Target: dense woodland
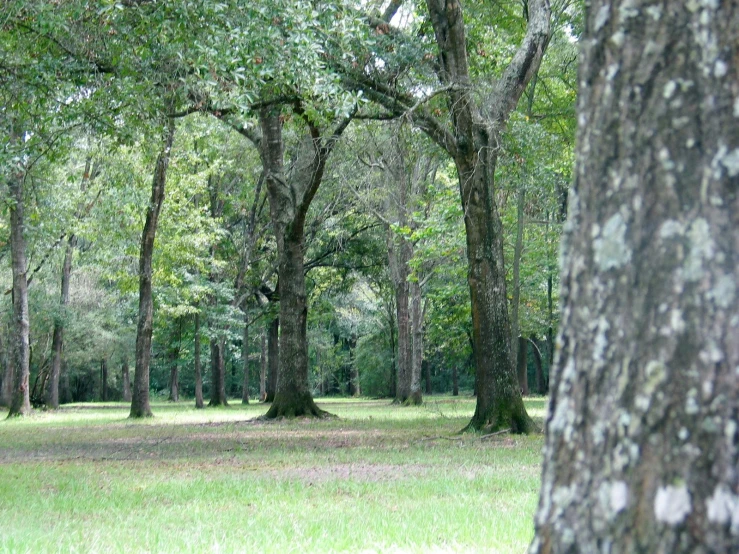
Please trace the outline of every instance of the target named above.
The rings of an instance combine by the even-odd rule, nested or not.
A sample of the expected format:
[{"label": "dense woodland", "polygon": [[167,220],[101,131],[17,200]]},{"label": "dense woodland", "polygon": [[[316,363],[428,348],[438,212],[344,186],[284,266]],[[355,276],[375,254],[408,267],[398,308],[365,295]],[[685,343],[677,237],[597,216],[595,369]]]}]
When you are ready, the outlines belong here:
[{"label": "dense woodland", "polygon": [[[270,414],[318,413],[311,395],[369,395],[414,404],[433,392],[477,393],[486,401],[472,426],[527,427],[527,416],[490,413],[491,399],[499,394],[521,410],[520,393],[545,393],[558,319],[558,247],[573,157],[575,78],[580,7],[572,2],[539,2],[467,2],[463,20],[460,5],[364,2],[191,2],[103,1],[5,2],[1,31],[3,164],[6,187],[0,243],[4,263],[2,317],[2,404],[24,413],[30,404],[52,408],[66,402],[133,399],[132,415],[148,415],[148,394],[212,405],[272,399],[281,388],[290,395]],[[506,375],[506,393],[494,389],[490,375]]]}]

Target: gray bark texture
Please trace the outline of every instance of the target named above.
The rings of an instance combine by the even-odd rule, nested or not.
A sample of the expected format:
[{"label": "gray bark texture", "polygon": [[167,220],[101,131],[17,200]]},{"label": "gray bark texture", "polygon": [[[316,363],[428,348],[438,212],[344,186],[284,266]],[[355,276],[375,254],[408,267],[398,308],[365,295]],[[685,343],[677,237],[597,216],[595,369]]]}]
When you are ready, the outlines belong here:
[{"label": "gray bark texture", "polygon": [[139,309],[137,327],[135,371],[130,418],[152,417],[149,399],[149,376],[153,322],[152,271],[152,263],[155,239],[159,216],[164,199],[167,172],[175,130],[174,120],[170,119],[162,139],[162,148],[158,156],[152,181],[152,194],[147,210],[140,251],[139,274]]},{"label": "gray bark texture", "polygon": [[268,371],[267,376],[265,397],[264,401],[271,403],[274,399],[277,387],[277,378],[279,371],[279,318],[274,318],[270,324],[267,333],[268,365]]},{"label": "gray bark texture", "polygon": [[536,535],[529,553],[739,553],[739,184],[739,6],[738,2],[698,1],[660,3],[626,0],[611,2],[593,0],[588,6],[580,69],[579,124],[576,177],[569,203],[562,258],[562,318],[551,388],[540,504],[536,518]]},{"label": "gray bark texture", "polygon": [[77,238],[73,235],[69,237],[66,246],[65,255],[62,267],[60,307],[61,312],[60,317],[55,320],[52,341],[52,359],[50,373],[45,398],[46,406],[51,409],[57,409],[59,406],[59,382],[61,373],[62,361],[65,311],[69,301],[69,293],[72,259]]},{"label": "gray bark texture", "polygon": [[[11,333],[11,355],[13,367],[11,399],[8,417],[29,415],[31,410],[29,384],[30,374],[30,331],[28,301],[27,271],[24,212],[24,189],[25,173],[21,168],[17,168],[10,177],[8,185],[9,191],[10,232],[12,275],[13,329]],[[11,132],[11,145],[19,141],[20,131],[14,127]]]}]

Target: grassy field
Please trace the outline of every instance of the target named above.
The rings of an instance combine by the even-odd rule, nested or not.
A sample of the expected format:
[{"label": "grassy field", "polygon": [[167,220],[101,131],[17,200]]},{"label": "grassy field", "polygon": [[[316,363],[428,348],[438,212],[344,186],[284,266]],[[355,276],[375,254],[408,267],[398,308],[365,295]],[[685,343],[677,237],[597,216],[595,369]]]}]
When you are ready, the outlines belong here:
[{"label": "grassy field", "polygon": [[[336,399],[319,401],[320,406],[340,417],[332,420],[266,423],[254,420],[266,410],[259,404],[196,411],[190,403],[152,405],[156,418],[141,422],[127,420],[128,406],[114,403],[65,406],[56,413],[41,412],[22,420],[0,421],[0,552],[452,552],[524,553],[533,532],[532,520],[538,494],[542,437],[454,435],[469,420],[475,405],[470,398],[432,397],[420,408],[401,408],[382,401]],[[527,400],[528,411],[540,424],[544,414],[544,398]]]}]

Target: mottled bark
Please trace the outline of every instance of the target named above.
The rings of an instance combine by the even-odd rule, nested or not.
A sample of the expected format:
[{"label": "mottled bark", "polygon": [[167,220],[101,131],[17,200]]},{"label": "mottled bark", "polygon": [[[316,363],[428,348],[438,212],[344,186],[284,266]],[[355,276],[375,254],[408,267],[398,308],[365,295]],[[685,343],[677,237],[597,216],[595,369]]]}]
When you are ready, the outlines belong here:
[{"label": "mottled bark", "polygon": [[124,356],[121,362],[122,391],[123,399],[124,402],[130,402],[132,396],[130,382],[130,375],[128,362],[128,358]]},{"label": "mottled bark", "polygon": [[[29,384],[30,370],[30,348],[26,249],[24,211],[24,190],[25,172],[19,167],[12,168],[8,184],[9,191],[10,235],[12,278],[13,327],[11,333],[11,346],[13,369],[13,378],[10,407],[8,417],[29,415],[31,410]],[[21,132],[14,128],[11,132],[11,145],[17,143]]]},{"label": "mottled bark", "polygon": [[409,405],[420,405],[422,401],[421,379],[422,375],[423,357],[423,304],[420,284],[416,278],[409,283],[410,301],[411,360],[410,367],[410,395],[404,402]]},{"label": "mottled bark", "polygon": [[194,315],[194,363],[195,385],[195,405],[196,409],[204,409],[203,390],[203,385],[201,361],[201,344],[200,321],[200,314],[199,312]]},{"label": "mottled bark", "polygon": [[594,0],[588,4],[581,56],[577,163],[563,245],[561,298],[563,307],[548,415],[541,495],[531,553],[739,553],[739,424],[739,167],[739,5],[735,2],[681,2],[653,4],[643,2]]},{"label": "mottled bark", "polygon": [[210,344],[211,390],[210,400],[208,405],[212,407],[217,406],[227,406],[228,404],[225,386],[225,339],[219,338],[211,338]]},{"label": "mottled bark", "polygon": [[242,342],[242,362],[243,372],[242,395],[242,404],[249,404],[249,335],[248,316],[245,312],[244,317],[244,322]]},{"label": "mottled bark", "polygon": [[150,367],[153,312],[152,281],[152,264],[155,239],[159,216],[164,199],[166,179],[172,145],[174,139],[175,125],[174,120],[170,119],[162,138],[162,147],[157,160],[153,177],[151,198],[147,209],[140,250],[139,273],[139,305],[137,327],[135,371],[130,414],[131,418],[152,417],[149,399],[149,371]]},{"label": "mottled bark", "polygon": [[272,402],[276,393],[277,383],[277,378],[279,371],[279,318],[276,318],[271,321],[267,334],[268,354],[268,372],[267,377],[265,402]]},{"label": "mottled bark", "polygon": [[399,245],[395,246],[395,238],[392,231],[388,227],[388,256],[390,273],[395,291],[395,319],[397,327],[396,382],[395,403],[404,403],[411,397],[411,368],[412,342],[410,312],[410,294],[408,278],[410,270],[409,262],[412,256],[412,247],[409,241],[402,237],[398,237]]}]

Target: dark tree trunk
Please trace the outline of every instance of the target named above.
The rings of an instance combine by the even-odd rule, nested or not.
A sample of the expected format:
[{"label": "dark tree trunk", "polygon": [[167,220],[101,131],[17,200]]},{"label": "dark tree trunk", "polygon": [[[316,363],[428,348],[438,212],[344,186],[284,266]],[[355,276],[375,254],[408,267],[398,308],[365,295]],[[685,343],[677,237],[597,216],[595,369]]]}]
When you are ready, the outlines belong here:
[{"label": "dark tree trunk", "polygon": [[519,387],[522,395],[527,396],[529,395],[528,374],[528,358],[527,354],[528,348],[527,339],[523,337],[518,337],[517,362],[517,375]]},{"label": "dark tree trunk", "polygon": [[739,3],[724,2],[644,4],[623,0],[591,0],[587,9],[581,56],[575,184],[570,194],[562,257],[561,320],[548,414],[540,501],[531,553],[739,553],[739,290],[739,103]]},{"label": "dark tree trunk", "polygon": [[540,395],[546,394],[545,380],[544,379],[542,357],[539,347],[539,343],[535,335],[533,333],[530,338],[536,371],[536,393]]},{"label": "dark tree trunk", "polygon": [[549,325],[547,329],[546,341],[547,343],[547,359],[549,372],[551,373],[554,359],[554,340],[553,317],[553,277],[551,273],[548,276],[547,285],[548,307],[548,321]]},{"label": "dark tree trunk", "polygon": [[69,302],[69,292],[72,258],[77,238],[73,235],[68,238],[62,270],[60,308],[61,314],[55,319],[54,326],[52,344],[52,359],[50,373],[46,390],[45,401],[47,407],[53,409],[59,408],[59,381],[61,372],[63,345],[63,338],[66,312],[66,308]]},{"label": "dark tree trunk", "polygon": [[265,402],[273,402],[277,387],[277,381],[279,370],[279,318],[274,318],[271,323],[268,330],[268,371]]},{"label": "dark tree trunk", "polygon": [[130,402],[132,393],[131,392],[128,358],[124,356],[121,363],[122,382],[122,386],[123,402]]},{"label": "dark tree trunk", "polygon": [[[28,301],[27,274],[24,211],[24,187],[25,173],[19,168],[12,168],[8,185],[9,193],[10,231],[12,274],[13,329],[11,333],[11,346],[13,369],[13,378],[10,408],[8,417],[29,415],[31,410],[29,384],[30,372],[30,336]],[[19,139],[20,133],[14,128],[11,134],[11,144],[15,144]]]},{"label": "dark tree trunk", "polygon": [[210,340],[211,366],[211,396],[209,406],[226,406],[228,405],[225,387],[225,360],[224,356],[225,344],[225,339],[220,338],[218,339],[214,338]]},{"label": "dark tree trunk", "polygon": [[[410,267],[409,263],[412,256],[412,249],[410,243],[403,237],[399,238],[400,244],[396,247],[394,237],[389,234],[388,245],[389,266],[395,291],[395,304],[396,310],[395,319],[397,324],[396,387],[394,403],[404,404],[411,396],[411,380],[412,342],[410,308],[410,292],[408,279]],[[387,233],[393,233],[389,228]]]},{"label": "dark tree trunk", "polygon": [[164,200],[167,171],[175,130],[174,120],[170,119],[167,123],[167,128],[163,136],[162,148],[157,159],[152,185],[152,192],[142,235],[139,268],[139,307],[137,327],[135,371],[130,417],[139,418],[152,416],[149,400],[149,371],[150,367],[153,312],[152,283],[152,263],[156,233],[160,211]]},{"label": "dark tree trunk", "polygon": [[280,324],[279,369],[276,394],[265,418],[308,416],[321,417],[327,414],[317,407],[310,392],[308,374],[308,351],[306,331],[307,311],[304,266],[304,230],[307,212],[322,180],[326,161],[338,137],[348,124],[347,120],[335,130],[330,139],[324,140],[310,118],[296,110],[306,123],[309,133],[301,142],[293,170],[288,177],[284,169],[284,149],[279,109],[265,108],[260,113],[260,124],[262,135],[261,154],[265,173],[272,223],[278,250],[278,288],[280,303]]},{"label": "dark tree trunk", "polygon": [[169,360],[170,364],[169,391],[169,396],[168,400],[172,402],[179,402],[179,367],[181,347],[182,329],[182,318],[178,318],[177,325],[177,341],[170,346]]},{"label": "dark tree trunk", "polygon": [[242,359],[243,373],[242,396],[242,404],[249,404],[249,337],[248,316],[245,312],[244,317],[244,324],[242,342]]},{"label": "dark tree trunk", "polygon": [[495,85],[486,107],[489,116],[484,120],[473,102],[466,50],[467,45],[461,4],[455,0],[428,0],[427,5],[440,54],[438,73],[441,83],[452,87],[447,95],[453,128],[453,134],[426,119],[419,121],[420,126],[453,157],[457,169],[465,223],[475,354],[477,403],[469,428],[493,430],[508,427],[514,432],[527,433],[532,427],[519,391],[511,351],[511,343],[503,259],[502,228],[495,201],[494,174],[497,158],[498,134],[532,77],[537,71],[550,37],[549,6],[547,0],[532,0],[528,2],[528,18],[526,34],[512,60]]},{"label": "dark tree trunk", "polygon": [[457,396],[459,395],[458,372],[458,367],[455,363],[452,369],[452,377],[453,387],[452,394],[453,396]]},{"label": "dark tree trunk", "polygon": [[[517,226],[513,262],[513,273],[512,278],[513,292],[511,306],[511,331],[512,359],[517,361],[519,358],[518,354],[520,345],[520,320],[519,315],[521,284],[520,281],[520,268],[523,251],[524,225],[525,191],[523,183],[521,183],[517,192]],[[521,382],[519,373],[519,384]]]},{"label": "dark tree trunk", "polygon": [[107,359],[104,358],[101,360],[100,367],[101,388],[100,397],[101,401],[106,402],[108,401],[108,364]]},{"label": "dark tree trunk", "polygon": [[353,397],[357,397],[361,396],[360,377],[354,354],[357,344],[357,336],[352,336],[349,340],[348,347],[349,345],[349,359],[348,366],[350,379],[349,380],[349,395]]},{"label": "dark tree trunk", "polygon": [[203,390],[203,385],[201,363],[201,347],[200,324],[200,313],[195,313],[194,330],[194,362],[195,384],[195,395],[196,409],[204,409]]},{"label": "dark tree trunk", "polygon": [[267,366],[267,342],[266,333],[262,332],[260,340],[260,398],[259,396],[261,402],[265,402],[267,395],[266,388]]},{"label": "dark tree trunk", "polygon": [[2,341],[3,355],[2,361],[3,365],[3,378],[2,383],[0,386],[0,406],[5,407],[9,407],[11,403],[12,395],[14,374],[13,369],[13,355],[12,348],[8,347],[8,343],[3,340],[1,335],[0,337],[0,341]]}]

